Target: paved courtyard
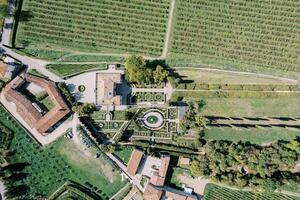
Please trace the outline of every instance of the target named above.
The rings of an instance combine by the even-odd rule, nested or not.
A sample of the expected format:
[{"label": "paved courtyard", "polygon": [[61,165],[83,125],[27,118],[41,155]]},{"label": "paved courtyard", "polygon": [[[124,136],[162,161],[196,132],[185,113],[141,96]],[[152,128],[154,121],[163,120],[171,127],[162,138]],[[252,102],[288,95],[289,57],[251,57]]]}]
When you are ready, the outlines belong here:
[{"label": "paved courtyard", "polygon": [[[75,95],[76,100],[80,102],[95,103],[96,101],[96,96],[95,92],[96,84],[96,73],[98,72],[89,72],[85,73],[78,75],[66,80],[66,83],[72,94],[73,92]],[[85,91],[83,92],[79,92],[77,87],[81,85],[84,85],[85,87]]]},{"label": "paved courtyard", "polygon": [[152,176],[151,172],[152,167],[156,166],[159,170],[159,166],[161,166],[161,159],[155,157],[149,156],[145,156],[147,157],[144,157],[140,165],[138,172],[138,174],[144,175],[150,177]]}]

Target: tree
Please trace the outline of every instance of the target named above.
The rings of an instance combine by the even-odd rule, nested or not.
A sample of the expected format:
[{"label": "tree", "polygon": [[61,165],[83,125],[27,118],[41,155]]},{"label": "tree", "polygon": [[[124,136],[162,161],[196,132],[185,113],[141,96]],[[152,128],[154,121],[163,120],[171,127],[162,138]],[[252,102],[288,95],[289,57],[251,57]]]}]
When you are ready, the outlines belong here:
[{"label": "tree", "polygon": [[165,70],[162,66],[158,65],[156,68],[156,69],[153,73],[153,75],[154,83],[159,84],[165,81],[165,80],[168,75],[169,74],[167,70]]},{"label": "tree", "polygon": [[108,148],[108,152],[110,153],[114,153],[116,149],[117,148],[113,145],[109,145]]},{"label": "tree", "polygon": [[204,112],[202,111],[205,109],[207,102],[203,99],[202,99],[198,102],[197,109],[198,113]]},{"label": "tree", "polygon": [[85,116],[87,116],[96,109],[95,104],[91,103],[85,103],[83,104],[77,104],[77,105],[73,107],[73,109],[80,117]]},{"label": "tree", "polygon": [[205,175],[209,175],[210,174],[209,163],[207,159],[204,159],[200,161],[196,159],[192,161],[190,165],[190,168],[192,176],[197,177]]},{"label": "tree", "polygon": [[295,152],[300,153],[300,142],[297,141],[297,140],[293,140],[289,142],[286,146],[291,149],[297,151]]},{"label": "tree", "polygon": [[195,119],[196,125],[201,126],[201,127],[206,126],[207,122],[208,122],[207,118],[206,118],[202,116],[199,116],[199,115],[195,117]]},{"label": "tree", "polygon": [[140,84],[145,83],[147,84],[150,83],[151,74],[151,70],[147,69],[146,67],[146,63],[143,57],[141,56],[132,55],[132,56],[127,57],[125,60],[125,67],[127,78],[129,82],[136,83]]},{"label": "tree", "polygon": [[58,82],[58,87],[66,101],[71,105],[73,105],[75,101],[74,97],[72,95],[69,90],[67,86],[64,82],[60,82],[59,84]]},{"label": "tree", "polygon": [[133,118],[134,114],[135,113],[129,111],[125,113],[125,116],[126,120],[131,120]]}]

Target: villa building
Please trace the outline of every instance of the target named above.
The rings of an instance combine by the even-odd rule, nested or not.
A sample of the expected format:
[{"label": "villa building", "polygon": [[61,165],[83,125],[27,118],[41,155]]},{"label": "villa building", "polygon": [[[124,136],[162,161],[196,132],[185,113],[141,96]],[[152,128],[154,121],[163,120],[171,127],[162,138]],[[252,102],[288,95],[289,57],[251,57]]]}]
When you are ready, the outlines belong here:
[{"label": "villa building", "polygon": [[96,105],[105,106],[120,106],[122,103],[122,99],[120,95],[116,95],[116,85],[121,83],[121,74],[119,73],[97,73],[96,76]]}]

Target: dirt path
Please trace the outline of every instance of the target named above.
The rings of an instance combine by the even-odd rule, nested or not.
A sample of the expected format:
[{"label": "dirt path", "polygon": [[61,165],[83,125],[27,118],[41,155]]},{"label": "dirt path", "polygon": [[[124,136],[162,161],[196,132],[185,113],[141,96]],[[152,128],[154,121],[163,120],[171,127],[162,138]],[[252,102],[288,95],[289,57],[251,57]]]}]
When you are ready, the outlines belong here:
[{"label": "dirt path", "polygon": [[171,35],[173,19],[175,8],[175,6],[176,0],[171,0],[170,10],[169,14],[168,21],[167,29],[164,42],[164,46],[162,54],[160,58],[161,59],[166,59],[170,44]]},{"label": "dirt path", "polygon": [[3,182],[0,181],[0,200],[4,200],[5,199],[4,196],[5,187],[3,183]]}]

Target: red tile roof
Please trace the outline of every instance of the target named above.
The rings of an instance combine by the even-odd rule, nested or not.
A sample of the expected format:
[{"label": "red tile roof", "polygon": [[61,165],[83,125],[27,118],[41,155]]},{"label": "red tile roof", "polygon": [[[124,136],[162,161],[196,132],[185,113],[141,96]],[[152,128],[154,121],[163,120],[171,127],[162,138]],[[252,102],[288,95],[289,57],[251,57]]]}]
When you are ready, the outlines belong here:
[{"label": "red tile roof", "polygon": [[[4,95],[8,102],[12,102],[16,105],[17,111],[28,125],[32,128],[34,128],[40,133],[44,133],[64,117],[71,111],[68,106],[65,102],[58,89],[55,83],[51,81],[41,78],[27,74],[21,74],[11,81],[4,89]],[[35,109],[31,101],[27,99],[24,95],[17,90],[24,82],[31,82],[36,84],[45,89],[48,94],[55,105],[53,109],[46,113],[44,116]]]},{"label": "red tile roof", "polygon": [[143,194],[145,200],[160,200],[162,195],[163,191],[162,191],[158,189],[154,186],[151,184],[147,184],[147,185]]},{"label": "red tile roof", "polygon": [[127,171],[130,175],[134,176],[136,173],[138,169],[140,163],[143,156],[143,152],[140,150],[135,149],[132,153],[127,167]]},{"label": "red tile roof", "polygon": [[159,169],[158,174],[153,174],[150,179],[150,183],[154,184],[152,185],[163,186],[164,184],[167,173],[168,168],[170,160],[170,157],[168,156],[164,156],[161,160],[161,165]]}]

